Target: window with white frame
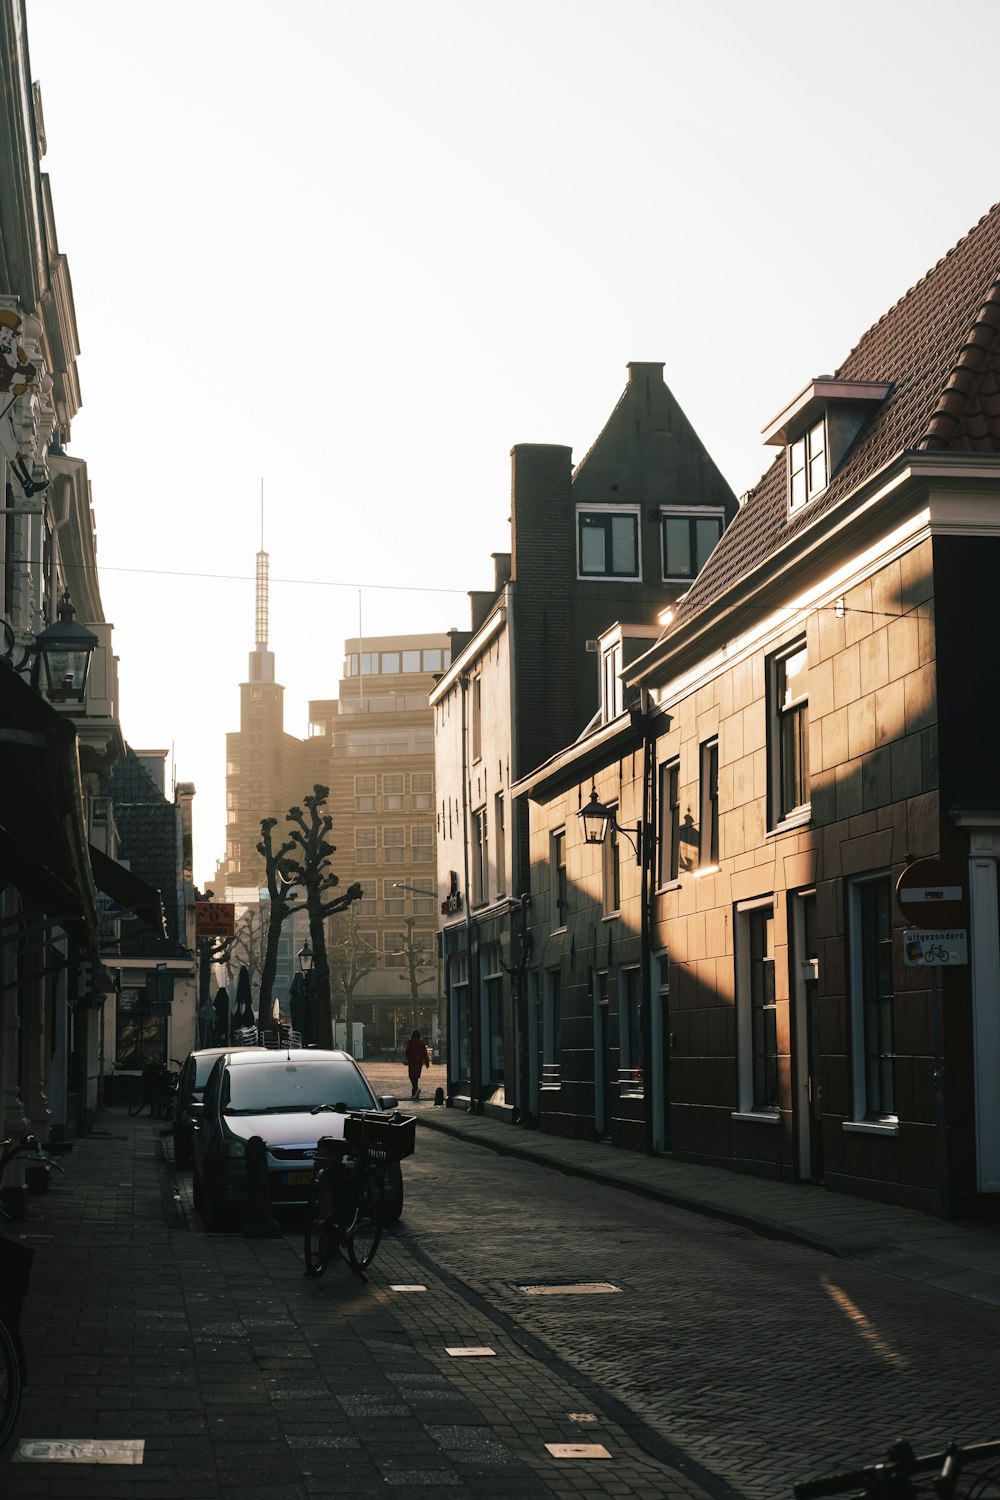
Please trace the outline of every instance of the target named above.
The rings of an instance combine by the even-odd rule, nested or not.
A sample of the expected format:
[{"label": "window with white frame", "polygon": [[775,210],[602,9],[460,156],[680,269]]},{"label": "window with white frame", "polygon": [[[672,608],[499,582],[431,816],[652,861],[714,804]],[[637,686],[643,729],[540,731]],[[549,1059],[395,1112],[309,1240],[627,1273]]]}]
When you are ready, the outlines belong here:
[{"label": "window with white frame", "polygon": [[800,437],[790,444],[788,450],[789,484],[789,505],[793,510],[805,504],[825,489],[828,482],[826,423],[824,417],[814,424]]},{"label": "window with white frame", "polygon": [[801,638],[768,660],[768,742],[770,825],[774,827],[793,817],[806,817],[810,804],[808,690],[808,665],[805,639]]},{"label": "window with white frame", "polygon": [[616,821],[617,808],[611,808],[612,818],[609,822],[606,836],[602,846],[602,878],[603,912],[605,917],[617,915],[621,907],[621,877],[620,846]]},{"label": "window with white frame", "polygon": [[505,802],[503,793],[497,793],[494,798],[494,858],[496,878],[496,888],[498,896],[503,894],[507,891],[506,870],[506,827]]},{"label": "window with white frame", "polygon": [[477,674],[472,677],[469,688],[470,702],[470,738],[471,758],[473,762],[480,761],[482,754],[482,681],[481,674]]},{"label": "window with white frame", "polygon": [[433,859],[434,850],[433,845],[433,828],[429,824],[425,825],[412,825],[410,829],[411,857],[414,862],[427,862]]},{"label": "window with white frame", "polygon": [[377,860],[377,828],[355,828],[354,832],[355,850],[355,859],[357,864],[374,864]]},{"label": "window with white frame", "polygon": [[387,865],[402,863],[405,858],[406,832],[405,828],[401,826],[384,826],[382,830],[383,850],[383,863]]},{"label": "window with white frame", "polygon": [[680,816],[679,763],[676,759],[658,766],[658,883],[661,887],[677,881],[679,877],[680,843]]},{"label": "window with white frame", "polygon": [[542,1087],[559,1087],[561,1083],[561,977],[559,968],[545,971],[543,991],[542,1039]]},{"label": "window with white frame", "polygon": [[406,893],[402,890],[395,889],[393,883],[385,879],[382,883],[383,891],[383,914],[387,916],[400,916],[404,914],[406,907]]},{"label": "window with white frame", "polygon": [[489,899],[489,867],[487,810],[484,806],[472,814],[472,844],[471,855],[472,897],[473,903],[477,905],[485,904]]},{"label": "window with white frame", "polygon": [[719,858],[719,807],[718,798],[719,746],[717,738],[703,743],[700,748],[700,840],[699,857],[702,868],[717,865]]},{"label": "window with white frame", "polygon": [[739,1108],[741,1113],[762,1113],[773,1117],[778,1109],[778,1056],[774,948],[774,910],[772,901],[739,904],[736,914],[737,1003],[737,1033]]},{"label": "window with white frame", "polygon": [[665,508],[661,510],[662,577],[664,581],[695,579],[721,537],[724,524],[724,513],[721,509],[689,511],[679,508]]},{"label": "window with white frame", "polygon": [[411,776],[411,805],[414,810],[431,810],[433,803],[433,772],[414,772]]},{"label": "window with white frame", "polygon": [[610,578],[638,580],[641,576],[639,561],[639,508],[599,507],[577,509],[579,575],[584,578]]},{"label": "window with white frame", "polygon": [[406,936],[404,932],[396,930],[386,930],[383,936],[385,963],[387,967],[402,968],[406,966]]},{"label": "window with white frame", "polygon": [[552,895],[551,925],[553,930],[558,930],[566,926],[568,917],[568,881],[566,859],[566,836],[565,829],[553,830],[550,836],[550,887]]},{"label": "window with white frame", "polygon": [[610,722],[621,715],[624,709],[623,685],[621,677],[622,667],[622,644],[618,642],[602,654],[602,703],[604,722]]},{"label": "window with white frame", "polygon": [[644,1061],[642,1031],[641,972],[637,966],[621,970],[619,981],[619,1018],[620,1040],[619,1078],[620,1092],[623,1097],[642,1097],[644,1090]]},{"label": "window with white frame", "polygon": [[374,812],[376,804],[376,777],[372,775],[354,776],[354,788],[355,810],[361,812]]},{"label": "window with white frame", "polygon": [[403,807],[403,802],[405,778],[402,773],[385,773],[382,777],[382,786],[383,806],[385,811],[401,811]]},{"label": "window with white frame", "polygon": [[851,995],[853,1112],[855,1121],[894,1123],[896,1118],[892,946],[892,885],[888,872],[850,881],[848,892],[848,931]]}]

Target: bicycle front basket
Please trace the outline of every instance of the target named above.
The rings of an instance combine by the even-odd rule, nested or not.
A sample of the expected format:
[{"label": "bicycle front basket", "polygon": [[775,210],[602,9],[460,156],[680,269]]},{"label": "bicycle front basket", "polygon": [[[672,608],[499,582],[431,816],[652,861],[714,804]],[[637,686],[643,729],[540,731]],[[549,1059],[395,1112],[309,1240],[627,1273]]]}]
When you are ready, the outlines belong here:
[{"label": "bicycle front basket", "polygon": [[415,1145],[416,1116],[403,1116],[397,1111],[392,1113],[372,1112],[351,1112],[345,1118],[345,1139],[351,1147],[367,1149],[373,1160],[386,1163],[398,1162],[414,1153]]}]

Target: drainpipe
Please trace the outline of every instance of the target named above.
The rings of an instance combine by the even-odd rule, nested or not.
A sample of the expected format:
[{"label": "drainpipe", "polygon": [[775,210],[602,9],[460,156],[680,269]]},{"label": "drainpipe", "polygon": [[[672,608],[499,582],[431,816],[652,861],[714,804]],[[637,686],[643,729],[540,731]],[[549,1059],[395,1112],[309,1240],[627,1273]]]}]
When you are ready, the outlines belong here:
[{"label": "drainpipe", "polygon": [[474,927],[471,908],[469,876],[468,753],[468,710],[467,703],[469,678],[464,674],[461,679],[462,695],[461,735],[462,745],[462,817],[463,839],[463,875],[466,921],[467,988],[469,1009],[470,1085],[470,1112],[478,1114],[481,1110],[482,1077],[481,1072],[481,1032],[479,1022],[479,984],[474,962]]},{"label": "drainpipe", "polygon": [[640,981],[641,1022],[644,1068],[644,1119],[646,1151],[652,1155],[654,1126],[653,1115],[652,1068],[652,1000],[650,939],[652,923],[651,916],[652,891],[651,868],[656,851],[653,829],[655,810],[655,790],[653,784],[653,745],[646,690],[642,689],[640,702],[643,721],[643,774],[640,879],[641,914],[640,945],[641,960]]},{"label": "drainpipe", "polygon": [[516,1093],[521,1123],[529,1129],[532,1124],[528,1077],[528,1063],[529,1055],[526,986],[526,972],[531,946],[531,938],[528,929],[528,913],[531,903],[531,894],[526,892],[520,896],[520,945],[516,968],[514,995],[519,1021],[518,1075]]}]

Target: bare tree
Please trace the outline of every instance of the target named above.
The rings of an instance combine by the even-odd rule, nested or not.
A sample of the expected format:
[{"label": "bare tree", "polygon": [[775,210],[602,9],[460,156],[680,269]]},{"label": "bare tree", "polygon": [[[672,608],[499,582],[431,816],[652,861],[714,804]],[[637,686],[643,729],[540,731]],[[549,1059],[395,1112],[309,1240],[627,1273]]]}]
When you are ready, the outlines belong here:
[{"label": "bare tree", "polygon": [[227,978],[232,982],[241,966],[247,969],[252,985],[256,983],[263,969],[268,929],[270,922],[270,903],[247,907],[237,921],[233,938],[229,940],[230,946],[226,961]]},{"label": "bare tree", "polygon": [[357,908],[353,905],[349,910],[331,921],[329,927],[328,954],[333,994],[342,1000],[345,1016],[347,1049],[352,1051],[353,1035],[353,999],[355,990],[365,976],[378,966],[379,960],[378,950],[367,942],[359,930]]},{"label": "bare tree", "polygon": [[428,958],[426,949],[414,940],[415,917],[408,916],[404,919],[406,930],[402,947],[389,956],[400,957],[404,960],[405,975],[404,982],[408,985],[411,1011],[410,1028],[417,1028],[421,986],[437,983],[436,965],[430,974],[420,977],[417,970],[434,965],[434,960]]},{"label": "bare tree", "polygon": [[332,896],[340,880],[329,865],[337,846],[331,841],[332,816],[324,810],[330,788],[315,783],[312,794],[303,799],[304,809],[294,805],[285,816],[292,829],[282,853],[286,876],[303,891],[309,922],[309,934],[314,956],[313,991],[316,1009],[318,1046],[330,1048],[334,1045],[329,966],[325,937],[325,919],[350,907],[363,893],[361,885],[355,882],[343,894]]}]

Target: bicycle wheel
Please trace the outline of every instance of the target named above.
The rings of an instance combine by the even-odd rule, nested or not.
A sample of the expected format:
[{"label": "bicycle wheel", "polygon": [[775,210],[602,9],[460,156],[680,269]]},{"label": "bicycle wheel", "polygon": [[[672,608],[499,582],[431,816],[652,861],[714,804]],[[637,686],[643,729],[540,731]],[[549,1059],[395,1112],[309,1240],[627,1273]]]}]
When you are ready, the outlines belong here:
[{"label": "bicycle wheel", "polygon": [[129,1099],[127,1108],[129,1116],[134,1117],[139,1115],[147,1102],[147,1097],[145,1091],[140,1089]]},{"label": "bicycle wheel", "polygon": [[6,1443],[15,1425],[21,1402],[23,1386],[23,1370],[15,1341],[5,1323],[0,1320],[0,1448]]},{"label": "bicycle wheel", "polygon": [[384,1218],[384,1195],[382,1189],[382,1172],[370,1171],[367,1175],[360,1196],[357,1213],[347,1233],[347,1249],[351,1266],[357,1272],[361,1272],[369,1266],[374,1258],[381,1238]]},{"label": "bicycle wheel", "polygon": [[337,1232],[333,1220],[333,1173],[328,1169],[320,1173],[313,1186],[307,1211],[307,1223],[304,1236],[304,1257],[307,1276],[320,1277],[326,1269],[331,1258],[340,1254]]}]

